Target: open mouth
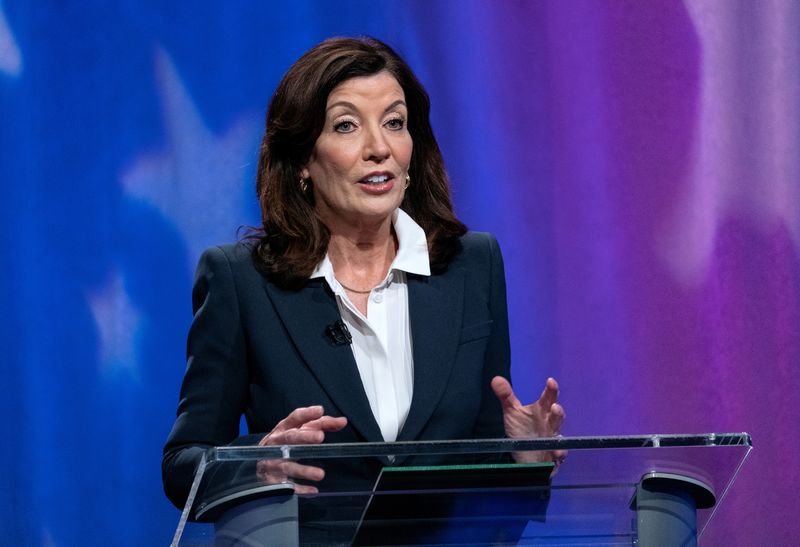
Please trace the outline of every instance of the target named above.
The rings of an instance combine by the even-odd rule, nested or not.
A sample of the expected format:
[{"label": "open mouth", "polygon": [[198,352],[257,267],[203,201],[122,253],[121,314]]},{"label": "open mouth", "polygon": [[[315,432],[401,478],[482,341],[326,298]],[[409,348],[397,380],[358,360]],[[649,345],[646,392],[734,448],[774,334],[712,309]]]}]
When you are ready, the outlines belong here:
[{"label": "open mouth", "polygon": [[375,195],[387,193],[392,190],[395,176],[390,173],[374,173],[358,181],[359,187],[366,193]]},{"label": "open mouth", "polygon": [[379,175],[372,175],[358,181],[363,184],[375,185],[379,185],[384,184],[393,178],[393,176],[386,174]]}]

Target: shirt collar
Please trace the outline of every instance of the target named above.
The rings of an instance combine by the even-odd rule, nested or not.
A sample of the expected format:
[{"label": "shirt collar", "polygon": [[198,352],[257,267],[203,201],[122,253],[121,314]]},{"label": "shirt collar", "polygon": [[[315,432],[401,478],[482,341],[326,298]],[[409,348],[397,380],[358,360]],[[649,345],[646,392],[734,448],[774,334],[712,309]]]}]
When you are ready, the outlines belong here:
[{"label": "shirt collar", "polygon": [[[426,235],[423,229],[406,213],[398,207],[393,214],[392,221],[398,241],[398,248],[396,256],[389,269],[389,274],[394,270],[399,270],[413,274],[430,276],[430,265]],[[331,284],[334,274],[332,265],[327,254],[317,266],[310,276],[311,279],[323,277]]]},{"label": "shirt collar", "polygon": [[389,270],[403,270],[407,273],[430,276],[430,265],[426,235],[423,229],[403,210],[398,208],[393,215],[393,222],[399,245],[397,254]]}]

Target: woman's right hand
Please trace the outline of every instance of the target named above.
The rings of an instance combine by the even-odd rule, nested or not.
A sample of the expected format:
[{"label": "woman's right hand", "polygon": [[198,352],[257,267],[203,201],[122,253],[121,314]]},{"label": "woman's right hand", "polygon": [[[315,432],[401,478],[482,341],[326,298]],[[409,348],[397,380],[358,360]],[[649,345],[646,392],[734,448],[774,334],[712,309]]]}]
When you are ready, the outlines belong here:
[{"label": "woman's right hand", "polygon": [[[317,444],[322,443],[326,432],[335,432],[344,428],[347,424],[347,419],[343,417],[333,417],[325,415],[323,407],[319,405],[297,408],[277,424],[273,430],[261,439],[258,446],[278,445]],[[277,484],[298,479],[316,482],[322,480],[325,475],[324,470],[318,467],[301,464],[288,459],[260,460],[257,465],[257,475],[260,480],[269,484]],[[314,486],[295,483],[295,492],[299,494],[315,494],[319,490]]]}]

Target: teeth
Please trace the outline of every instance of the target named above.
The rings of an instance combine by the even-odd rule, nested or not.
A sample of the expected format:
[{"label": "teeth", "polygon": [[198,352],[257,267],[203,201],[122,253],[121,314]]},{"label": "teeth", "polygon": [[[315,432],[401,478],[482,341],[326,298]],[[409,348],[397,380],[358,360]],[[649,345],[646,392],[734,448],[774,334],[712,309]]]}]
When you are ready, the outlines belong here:
[{"label": "teeth", "polygon": [[380,175],[382,176],[371,176],[365,179],[364,180],[369,183],[380,183],[384,182],[388,180],[388,176],[384,175]]}]

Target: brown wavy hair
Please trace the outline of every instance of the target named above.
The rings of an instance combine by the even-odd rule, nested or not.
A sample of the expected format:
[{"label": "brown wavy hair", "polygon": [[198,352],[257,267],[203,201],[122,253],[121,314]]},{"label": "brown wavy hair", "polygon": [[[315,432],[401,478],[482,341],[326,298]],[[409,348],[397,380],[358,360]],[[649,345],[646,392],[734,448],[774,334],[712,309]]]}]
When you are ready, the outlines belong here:
[{"label": "brown wavy hair", "polygon": [[400,206],[426,233],[432,272],[442,272],[461,249],[459,237],[466,232],[466,226],[458,220],[453,211],[449,183],[441,153],[429,121],[430,101],[426,91],[404,60],[387,45],[377,39],[365,38],[331,38],[312,48],[290,67],[278,86],[268,108],[265,133],[260,149],[256,186],[263,225],[249,236],[254,242],[252,254],[256,267],[272,281],[285,288],[297,288],[303,285],[326,253],[330,237],[329,231],[315,212],[313,186],[311,180],[304,192],[300,184],[301,170],[308,162],[324,124],[327,99],[333,89],[348,79],[388,71],[403,88],[408,110],[408,129],[414,144],[409,172],[411,183]]}]

